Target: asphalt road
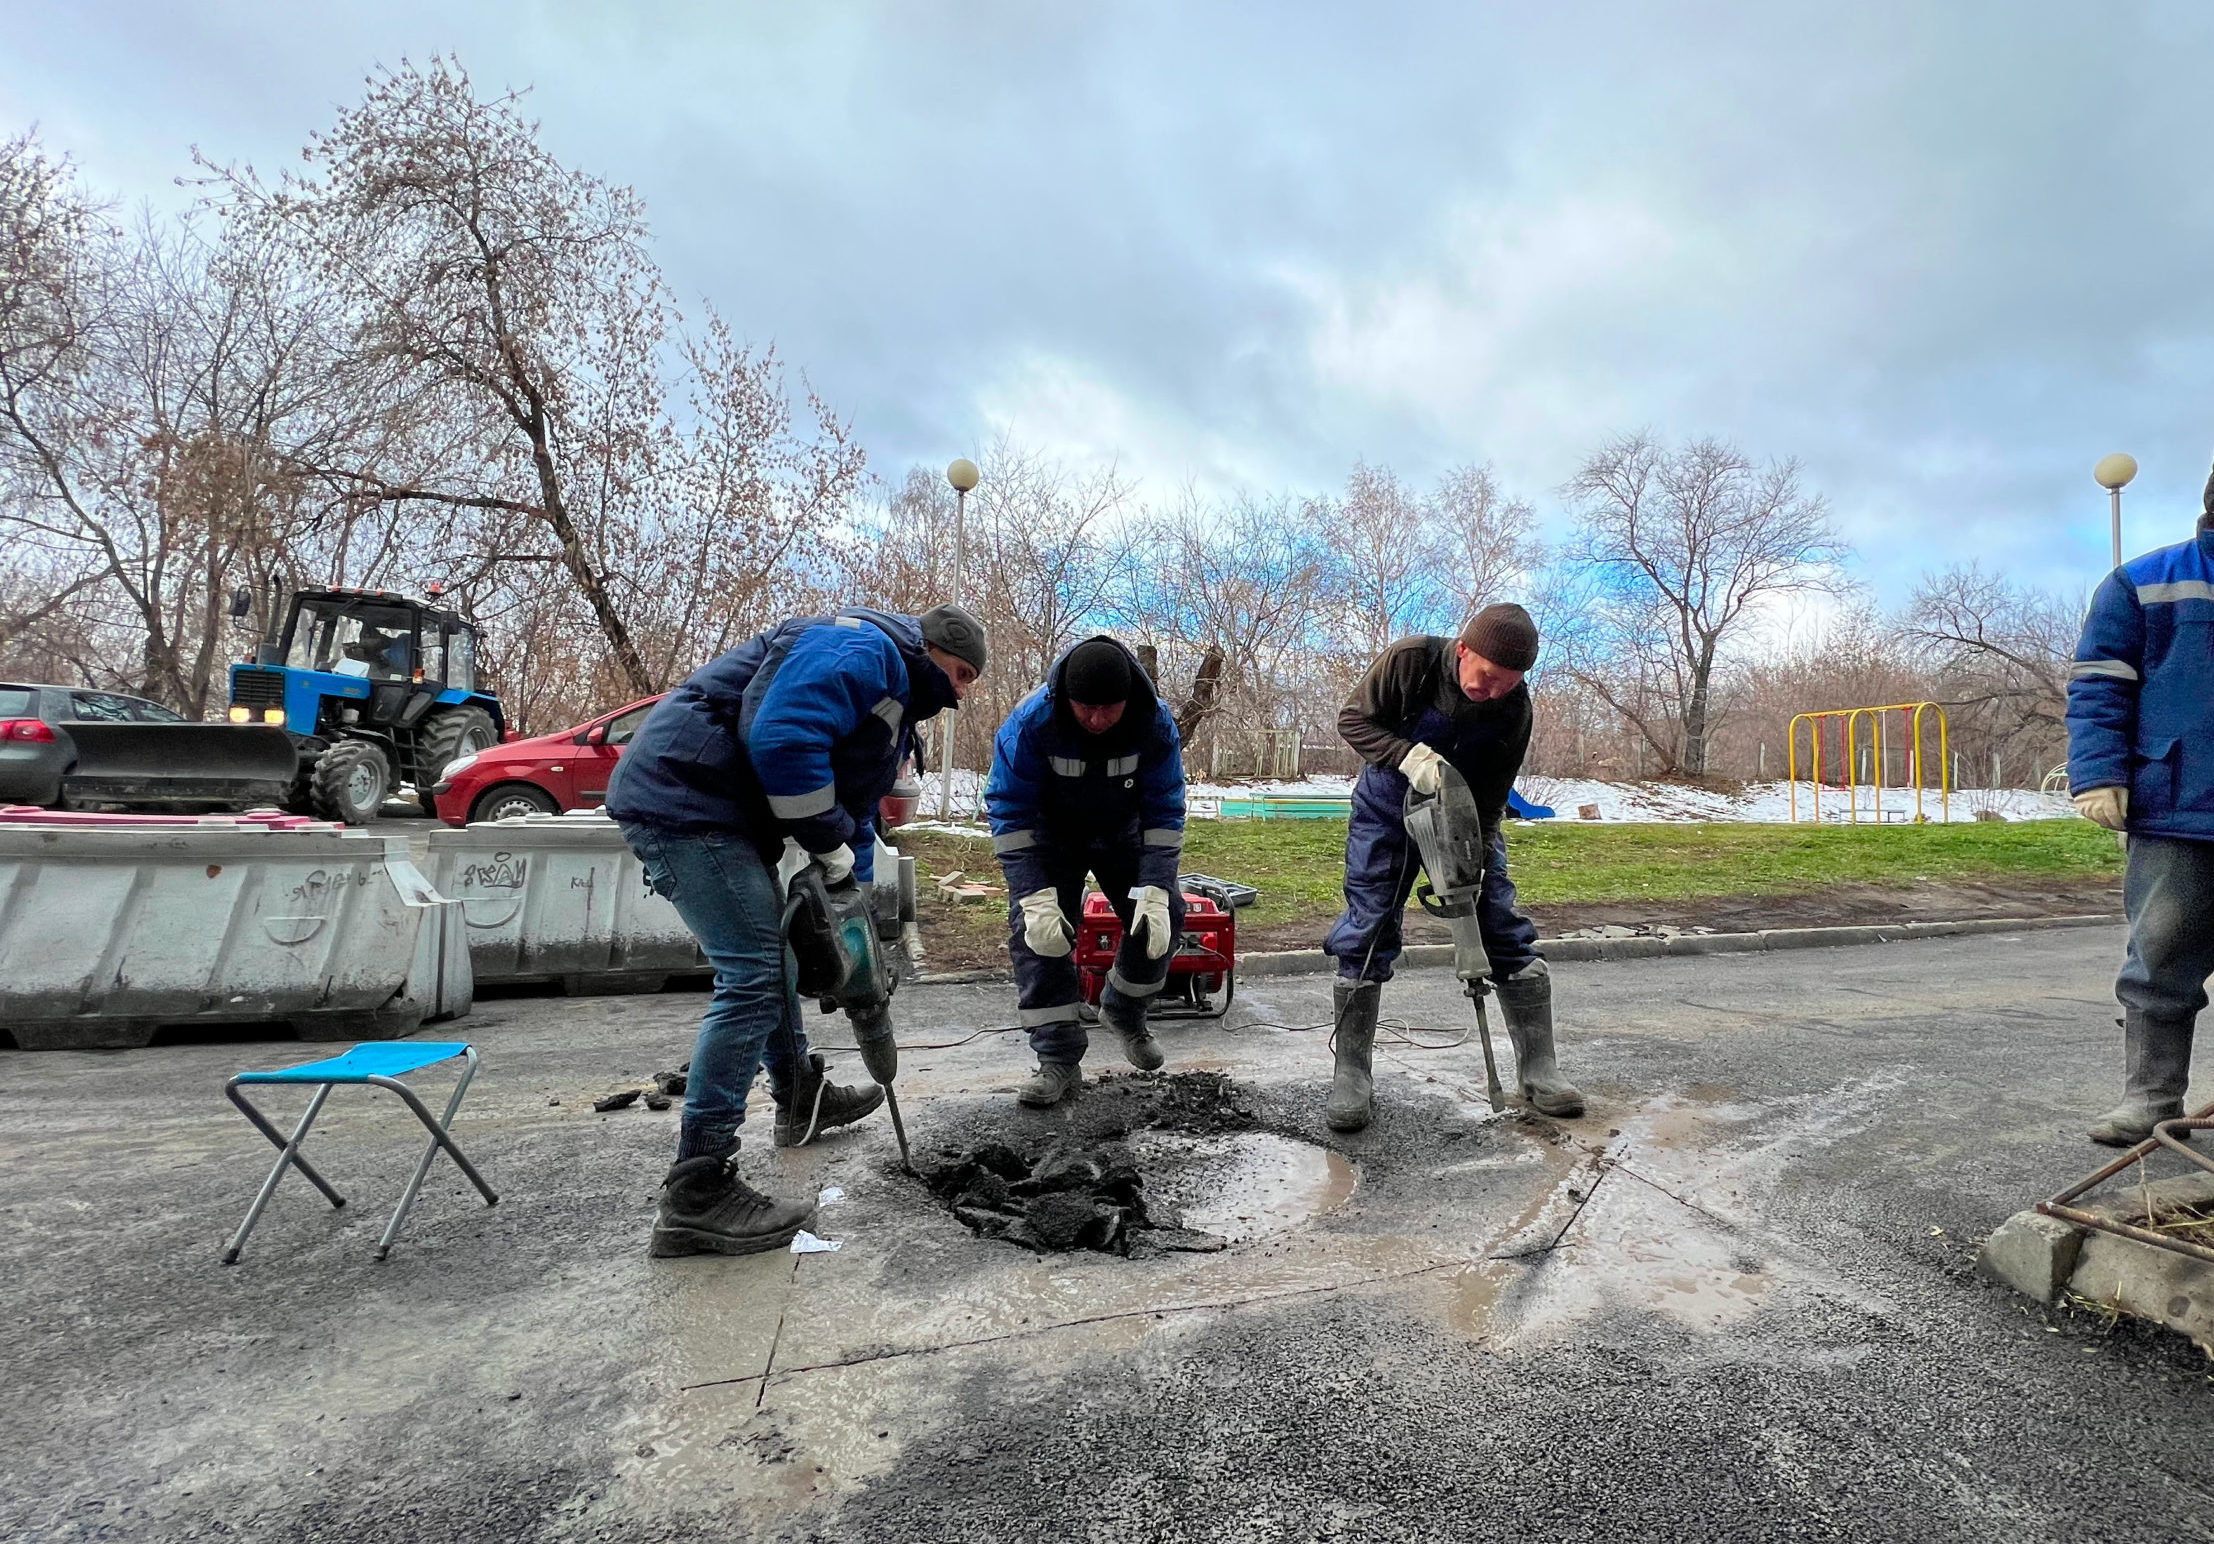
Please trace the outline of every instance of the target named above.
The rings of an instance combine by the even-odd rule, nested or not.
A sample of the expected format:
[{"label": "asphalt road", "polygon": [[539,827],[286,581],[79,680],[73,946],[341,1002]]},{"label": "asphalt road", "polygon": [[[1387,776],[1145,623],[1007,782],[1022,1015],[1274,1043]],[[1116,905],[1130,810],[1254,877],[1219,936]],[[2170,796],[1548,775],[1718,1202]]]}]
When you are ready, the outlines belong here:
[{"label": "asphalt road", "polygon": [[[1578,1123],[1490,1117],[1474,1045],[1386,1053],[1376,1127],[1321,1154],[1322,1033],[1324,979],[1261,982],[1224,1025],[1168,1029],[1171,1064],[1226,1072],[1258,1124],[1253,1141],[1314,1162],[1225,1171],[1219,1190],[1315,1215],[1212,1255],[1038,1257],[971,1236],[898,1172],[882,1120],[799,1154],[749,1147],[744,1162],[772,1189],[843,1188],[817,1222],[839,1253],[649,1263],[642,1247],[674,1116],[590,1113],[589,1099],[682,1058],[700,998],[490,1001],[461,1026],[485,1065],[455,1131],[504,1196],[487,1210],[443,1163],[389,1262],[370,1252],[419,1146],[397,1105],[343,1089],[310,1151],[355,1203],[336,1213],[292,1178],[236,1268],[215,1263],[270,1154],[219,1096],[229,1071],[301,1058],[304,1047],[259,1045],[0,1057],[0,1270],[10,1331],[0,1352],[0,1536],[12,1539],[730,1539],[1219,1540],[1561,1538],[2177,1539],[2214,1533],[2214,1363],[2165,1333],[2031,1306],[1973,1274],[1974,1246],[2002,1218],[2094,1162],[2078,1128],[2115,1092],[2119,1054],[2109,991],[2120,931],[2103,928],[1794,953],[1560,968],[1563,1060],[1594,1101]],[[920,1145],[1050,1134],[1068,1118],[1020,1114],[1006,1095],[1028,1063],[1011,1035],[948,1043],[1012,1016],[1004,986],[918,989],[901,1003],[907,1120]],[[1467,1010],[1442,972],[1422,971],[1387,990],[1385,1015],[1457,1032]],[[1116,1075],[1079,1104],[1076,1125],[1145,1126],[1162,1086]]]}]

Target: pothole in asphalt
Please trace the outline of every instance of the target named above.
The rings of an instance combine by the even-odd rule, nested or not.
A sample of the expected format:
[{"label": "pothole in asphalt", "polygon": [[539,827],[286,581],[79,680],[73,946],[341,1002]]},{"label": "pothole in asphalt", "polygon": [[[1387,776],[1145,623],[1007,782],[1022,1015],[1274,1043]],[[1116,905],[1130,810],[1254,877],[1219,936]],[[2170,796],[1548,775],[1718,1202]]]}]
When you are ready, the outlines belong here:
[{"label": "pothole in asphalt", "polygon": [[930,1155],[917,1167],[932,1192],[970,1230],[1042,1253],[1081,1249],[1119,1255],[1209,1251],[1296,1228],[1345,1204],[1358,1182],[1358,1169],[1344,1154],[1261,1128],[1228,1079],[1216,1073],[1192,1072],[1158,1076],[1127,1076],[1100,1083],[1080,1099],[1064,1130],[1032,1135],[1018,1131]]}]

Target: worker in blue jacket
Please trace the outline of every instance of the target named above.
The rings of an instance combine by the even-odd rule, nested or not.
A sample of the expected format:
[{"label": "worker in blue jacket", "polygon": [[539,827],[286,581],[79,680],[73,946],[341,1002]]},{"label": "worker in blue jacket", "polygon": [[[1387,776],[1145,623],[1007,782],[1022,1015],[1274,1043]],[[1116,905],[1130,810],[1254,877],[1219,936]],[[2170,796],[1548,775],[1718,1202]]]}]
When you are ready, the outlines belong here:
[{"label": "worker in blue jacket", "polygon": [[2131,933],[2116,991],[2124,1012],[2125,1090],[2122,1102],[2091,1127],[2091,1140],[2110,1146],[2134,1146],[2159,1122],[2183,1114],[2195,1020],[2208,1001],[2206,982],[2214,972],[2214,479],[2209,480],[2195,539],[2135,558],[2110,574],[2095,590],[2068,684],[2069,784],[2077,808],[2097,824],[2128,833],[2124,899]]},{"label": "worker in blue jacket", "polygon": [[1101,995],[1100,1016],[1118,1034],[1129,1062],[1144,1070],[1159,1068],[1164,1057],[1147,1024],[1147,1001],[1161,990],[1183,922],[1184,902],[1177,879],[1186,817],[1180,741],[1176,720],[1129,649],[1103,634],[1076,644],[999,729],[985,797],[992,836],[1009,891],[1010,950],[1018,988],[1020,1017],[1039,1065],[1016,1097],[1028,1107],[1051,1107],[1078,1090],[1087,1042],[1078,972],[1072,954],[1088,874],[1093,875],[1123,925],[1123,938]]},{"label": "worker in blue jacket", "polygon": [[803,847],[833,886],[872,879],[875,811],[911,750],[914,725],[957,703],[987,664],[986,633],[966,611],[942,605],[918,618],[861,608],[787,621],[707,663],[659,702],[633,737],[610,784],[607,805],[655,890],[673,903],[715,968],[715,989],[692,1052],[676,1160],[665,1179],[651,1247],[654,1254],[746,1253],[783,1246],[812,1213],[812,1203],[777,1203],[740,1181],[734,1169],[747,1094],[765,1061],[777,1109],[774,1141],[786,1147],[870,1113],[883,1091],[841,1088],[828,1082],[822,1057],[808,1052],[781,927],[782,889],[775,874],[787,836]]}]

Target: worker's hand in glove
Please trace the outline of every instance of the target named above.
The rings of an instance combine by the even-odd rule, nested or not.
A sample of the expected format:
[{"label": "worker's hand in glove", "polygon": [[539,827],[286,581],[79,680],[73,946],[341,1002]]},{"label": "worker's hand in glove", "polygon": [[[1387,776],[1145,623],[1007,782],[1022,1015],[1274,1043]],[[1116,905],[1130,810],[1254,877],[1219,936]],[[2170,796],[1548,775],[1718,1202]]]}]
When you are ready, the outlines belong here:
[{"label": "worker's hand in glove", "polygon": [[1068,955],[1073,948],[1074,932],[1060,910],[1056,891],[1049,887],[1024,895],[1019,902],[1024,918],[1024,936],[1027,947],[1037,956],[1055,958]]},{"label": "worker's hand in glove", "polygon": [[1433,797],[1439,793],[1442,781],[1440,770],[1444,764],[1444,757],[1428,745],[1417,743],[1401,762],[1399,768],[1417,794]]},{"label": "worker's hand in glove", "polygon": [[1133,932],[1142,927],[1145,935],[1145,953],[1150,960],[1165,956],[1175,939],[1170,925],[1169,892],[1159,886],[1146,886],[1131,891],[1131,897],[1136,903],[1132,926]]},{"label": "worker's hand in glove", "polygon": [[841,844],[830,851],[810,854],[812,861],[823,869],[827,882],[834,886],[844,885],[852,878],[854,867],[854,855],[849,845]]},{"label": "worker's hand in glove", "polygon": [[2128,805],[2128,788],[2121,786],[2107,786],[2088,790],[2073,796],[2073,802],[2079,813],[2094,823],[2111,830],[2120,831],[2124,829]]}]

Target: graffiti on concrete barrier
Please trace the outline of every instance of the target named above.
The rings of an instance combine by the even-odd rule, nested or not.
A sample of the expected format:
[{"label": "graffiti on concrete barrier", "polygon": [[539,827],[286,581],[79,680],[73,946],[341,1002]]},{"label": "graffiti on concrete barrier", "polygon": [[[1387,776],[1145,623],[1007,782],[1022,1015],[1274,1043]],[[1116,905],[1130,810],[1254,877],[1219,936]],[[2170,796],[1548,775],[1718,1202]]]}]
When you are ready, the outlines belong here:
[{"label": "graffiti on concrete barrier", "polygon": [[524,885],[528,871],[528,860],[500,850],[483,860],[463,865],[458,875],[460,888],[478,890],[503,889],[512,890],[519,889]]}]

